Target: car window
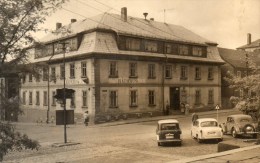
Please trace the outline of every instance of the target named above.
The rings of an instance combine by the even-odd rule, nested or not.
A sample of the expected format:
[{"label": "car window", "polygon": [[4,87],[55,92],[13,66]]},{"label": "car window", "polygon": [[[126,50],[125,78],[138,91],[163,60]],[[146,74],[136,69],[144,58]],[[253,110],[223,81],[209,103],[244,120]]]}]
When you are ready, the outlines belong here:
[{"label": "car window", "polygon": [[251,120],[249,119],[241,119],[240,122],[251,122]]},{"label": "car window", "polygon": [[173,130],[178,129],[178,124],[174,123],[165,123],[167,124],[162,124],[161,126],[161,130]]},{"label": "car window", "polygon": [[217,122],[215,121],[204,121],[206,122],[201,122],[201,127],[213,127],[217,126]]}]

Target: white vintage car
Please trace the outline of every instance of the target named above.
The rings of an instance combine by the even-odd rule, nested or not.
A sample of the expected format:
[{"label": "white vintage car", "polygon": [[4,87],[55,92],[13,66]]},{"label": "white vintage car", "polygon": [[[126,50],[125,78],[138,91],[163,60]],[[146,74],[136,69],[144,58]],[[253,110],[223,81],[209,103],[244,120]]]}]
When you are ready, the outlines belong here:
[{"label": "white vintage car", "polygon": [[197,140],[199,143],[203,140],[214,139],[218,141],[222,141],[223,139],[223,134],[222,130],[218,125],[218,123],[216,119],[212,118],[200,118],[198,119],[192,123],[191,134],[192,138],[197,139]]}]

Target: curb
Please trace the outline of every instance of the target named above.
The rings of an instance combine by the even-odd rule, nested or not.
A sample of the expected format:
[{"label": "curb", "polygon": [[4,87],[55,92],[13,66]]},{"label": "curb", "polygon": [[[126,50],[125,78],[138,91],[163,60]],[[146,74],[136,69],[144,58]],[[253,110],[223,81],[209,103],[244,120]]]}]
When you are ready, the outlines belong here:
[{"label": "curb", "polygon": [[198,156],[190,158],[183,159],[169,162],[167,163],[187,163],[191,162],[204,160],[206,159],[215,158],[221,156],[223,156],[231,154],[240,152],[244,152],[248,150],[252,150],[258,148],[260,148],[260,145],[255,145],[253,146],[245,147],[231,150],[223,152],[222,152],[211,154]]}]

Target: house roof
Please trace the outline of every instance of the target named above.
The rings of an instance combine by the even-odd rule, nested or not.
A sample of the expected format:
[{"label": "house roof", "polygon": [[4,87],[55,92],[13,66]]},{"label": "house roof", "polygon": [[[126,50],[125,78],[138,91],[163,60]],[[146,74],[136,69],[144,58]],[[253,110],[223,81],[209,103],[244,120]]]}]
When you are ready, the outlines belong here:
[{"label": "house roof", "polygon": [[219,52],[220,55],[222,59],[226,62],[230,64],[234,67],[239,68],[246,68],[246,54],[248,54],[249,59],[250,59],[257,63],[255,64],[260,64],[260,55],[255,52],[249,52],[241,50],[237,50],[222,48],[218,48]]},{"label": "house roof", "polygon": [[260,47],[260,39],[257,40],[250,43],[252,44],[250,44],[244,45],[237,48],[238,49],[244,49],[249,48]]},{"label": "house roof", "polygon": [[67,33],[66,36],[59,34],[55,34],[51,33],[46,36],[39,41],[44,42],[50,42],[66,37],[70,37],[79,33],[91,30],[100,29],[111,30],[117,33],[117,34],[126,35],[146,37],[160,39],[179,41],[183,42],[192,43],[204,44],[208,43],[217,44],[206,39],[200,36],[181,26],[170,24],[149,20],[128,16],[127,21],[123,21],[120,15],[108,13],[104,13],[94,17],[85,19],[81,21],[74,22],[64,27],[69,28],[70,33]]}]

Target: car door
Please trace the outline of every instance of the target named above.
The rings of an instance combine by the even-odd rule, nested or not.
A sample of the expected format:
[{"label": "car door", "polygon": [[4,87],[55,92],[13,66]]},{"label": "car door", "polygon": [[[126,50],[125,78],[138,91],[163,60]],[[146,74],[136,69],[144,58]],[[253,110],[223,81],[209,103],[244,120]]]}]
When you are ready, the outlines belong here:
[{"label": "car door", "polygon": [[195,137],[196,137],[196,136],[198,133],[198,121],[194,121],[196,122],[192,123],[192,136]]},{"label": "car door", "polygon": [[229,133],[230,133],[232,128],[234,125],[234,119],[232,117],[228,117],[227,120],[227,124],[226,125],[228,134]]}]

